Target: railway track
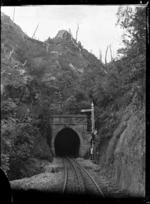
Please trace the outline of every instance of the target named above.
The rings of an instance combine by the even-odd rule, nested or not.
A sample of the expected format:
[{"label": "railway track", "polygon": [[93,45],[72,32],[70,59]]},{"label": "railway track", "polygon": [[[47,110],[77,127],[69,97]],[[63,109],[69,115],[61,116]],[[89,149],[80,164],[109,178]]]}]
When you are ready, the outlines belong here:
[{"label": "railway track", "polygon": [[94,179],[92,175],[81,165],[73,159],[71,158],[66,157],[65,159],[64,157],[64,170],[65,168],[64,180],[63,193],[72,193],[81,194],[79,193],[86,195],[91,194],[96,195],[102,197],[104,197],[102,191],[97,183]]},{"label": "railway track", "polygon": [[76,165],[75,166],[73,162],[70,158],[66,158],[64,159],[65,173],[64,184],[63,189],[63,193],[70,193],[83,194],[85,191],[85,189],[82,175],[80,173]]}]

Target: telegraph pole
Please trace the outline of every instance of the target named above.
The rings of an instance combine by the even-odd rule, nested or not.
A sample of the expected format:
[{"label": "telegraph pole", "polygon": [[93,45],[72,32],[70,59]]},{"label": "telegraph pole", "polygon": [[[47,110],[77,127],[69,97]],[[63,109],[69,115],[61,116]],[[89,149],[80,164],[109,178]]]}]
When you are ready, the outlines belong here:
[{"label": "telegraph pole", "polygon": [[91,104],[91,109],[85,109],[80,111],[83,112],[91,112],[91,126],[92,124],[91,131],[92,138],[91,143],[91,147],[90,152],[92,156],[93,154],[93,143],[95,130],[95,126],[94,111],[94,107],[93,100]]},{"label": "telegraph pole", "polygon": [[95,125],[94,112],[94,107],[93,100],[91,104],[91,109],[84,109],[80,111],[83,112],[91,112],[91,121],[92,127],[91,130],[92,128],[92,133],[94,133],[95,129]]},{"label": "telegraph pole", "polygon": [[94,113],[94,105],[92,100],[91,109],[91,115],[92,129],[92,133],[94,133],[95,127]]}]

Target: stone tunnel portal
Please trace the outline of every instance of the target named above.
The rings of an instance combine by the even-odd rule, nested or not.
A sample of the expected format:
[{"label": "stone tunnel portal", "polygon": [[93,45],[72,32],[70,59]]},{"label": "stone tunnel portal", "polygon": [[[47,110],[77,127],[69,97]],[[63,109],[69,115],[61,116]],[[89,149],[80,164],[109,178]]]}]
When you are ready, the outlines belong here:
[{"label": "stone tunnel portal", "polygon": [[61,130],[56,136],[54,143],[55,150],[55,154],[60,157],[69,156],[73,157],[77,157],[79,156],[80,140],[78,135],[73,129],[69,128],[65,128]]}]

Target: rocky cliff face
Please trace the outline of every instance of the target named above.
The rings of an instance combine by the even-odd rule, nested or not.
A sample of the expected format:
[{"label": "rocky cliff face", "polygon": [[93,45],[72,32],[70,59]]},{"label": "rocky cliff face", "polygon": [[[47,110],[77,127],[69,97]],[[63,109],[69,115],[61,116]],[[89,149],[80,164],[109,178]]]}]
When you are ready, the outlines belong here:
[{"label": "rocky cliff face", "polygon": [[123,112],[123,115],[119,124],[115,130],[112,138],[108,143],[104,142],[103,148],[104,150],[101,155],[100,162],[101,167],[107,176],[113,178],[113,182],[117,183],[121,189],[125,191],[129,194],[133,196],[145,196],[145,110],[144,106],[139,107],[137,96],[135,95],[132,101],[126,108]]}]

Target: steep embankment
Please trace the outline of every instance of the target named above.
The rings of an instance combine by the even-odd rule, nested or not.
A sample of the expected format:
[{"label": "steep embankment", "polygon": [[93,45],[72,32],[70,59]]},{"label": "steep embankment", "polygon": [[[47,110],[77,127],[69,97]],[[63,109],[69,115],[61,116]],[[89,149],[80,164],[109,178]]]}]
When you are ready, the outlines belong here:
[{"label": "steep embankment", "polygon": [[[25,58],[24,54],[26,54],[22,48],[26,48],[26,41],[27,35],[22,31],[20,27],[15,24],[9,17],[2,13],[1,14],[1,41],[2,45],[1,54],[1,86],[2,108],[2,167],[5,172],[8,172],[9,179],[13,179],[20,178],[26,176],[30,176],[43,171],[43,168],[40,167],[40,163],[39,159],[44,159],[51,161],[52,159],[50,148],[47,143],[46,138],[46,134],[35,131],[37,129],[36,124],[35,110],[37,113],[37,106],[31,102],[34,95],[33,92],[31,94],[29,83],[33,78],[29,72],[29,61]],[[38,45],[36,48],[38,49]]]},{"label": "steep embankment", "polygon": [[[90,105],[90,101],[87,94],[79,86],[85,70],[92,68],[98,69],[100,73],[104,74],[103,65],[97,58],[82,47],[81,43],[75,41],[69,31],[60,30],[54,39],[49,39],[44,42],[28,37],[9,17],[2,13],[1,14],[1,34],[2,50],[1,54],[2,76],[2,104],[3,150],[3,167],[8,174],[10,179],[14,179],[32,176],[41,170],[37,160],[40,159],[52,160],[52,156],[50,148],[51,136],[51,129],[49,121],[50,114],[71,113],[79,113],[81,108]],[[19,163],[19,168],[16,167]]]},{"label": "steep embankment", "polygon": [[118,184],[121,189],[127,192],[127,194],[134,196],[145,196],[145,105],[141,105],[139,108],[139,103],[137,95],[135,94],[131,103],[127,106],[125,110],[123,110],[121,115],[119,124],[113,133],[112,139],[109,140],[109,142],[105,142],[102,144],[103,152],[101,152],[100,165],[103,173],[113,180],[112,181]]},{"label": "steep embankment", "polygon": [[104,100],[99,99],[100,95],[97,88],[95,94],[100,103],[103,108],[99,117],[99,134],[97,140],[99,139],[99,146],[97,149],[100,153],[100,158],[99,162],[101,167],[100,169],[114,182],[119,185],[121,189],[129,195],[137,197],[145,195],[145,95],[146,61],[146,34],[147,26],[146,7],[136,7],[134,11],[128,7],[123,7],[118,10],[118,20],[120,27],[124,29],[124,35],[122,41],[124,43],[124,47],[117,51],[122,54],[122,58],[113,63],[107,64],[108,69],[108,77],[105,83],[97,87],[99,88],[104,87],[101,92],[104,96]]}]

